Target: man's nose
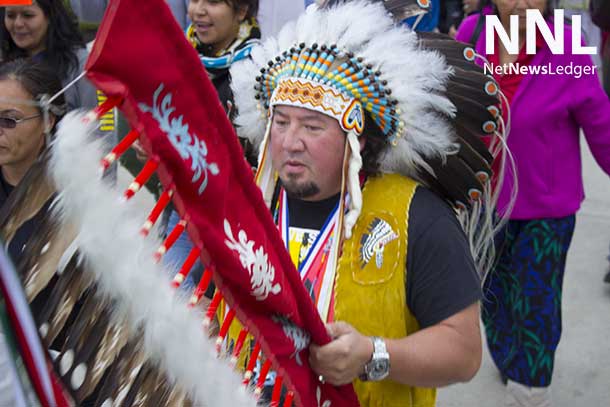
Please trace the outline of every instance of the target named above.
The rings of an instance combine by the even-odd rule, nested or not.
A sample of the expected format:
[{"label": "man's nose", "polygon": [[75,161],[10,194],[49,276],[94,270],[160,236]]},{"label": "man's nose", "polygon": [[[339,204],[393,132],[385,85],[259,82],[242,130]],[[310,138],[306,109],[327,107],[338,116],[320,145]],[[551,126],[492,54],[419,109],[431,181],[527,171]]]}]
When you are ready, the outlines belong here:
[{"label": "man's nose", "polygon": [[296,125],[291,125],[289,129],[285,133],[282,145],[283,149],[287,151],[299,151],[303,150],[304,144],[300,135],[298,129]]}]

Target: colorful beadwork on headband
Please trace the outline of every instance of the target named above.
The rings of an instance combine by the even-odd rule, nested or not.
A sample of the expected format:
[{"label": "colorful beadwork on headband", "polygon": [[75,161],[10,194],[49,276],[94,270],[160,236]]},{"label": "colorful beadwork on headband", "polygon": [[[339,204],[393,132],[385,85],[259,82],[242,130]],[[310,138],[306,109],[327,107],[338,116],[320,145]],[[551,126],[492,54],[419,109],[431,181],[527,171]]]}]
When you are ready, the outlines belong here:
[{"label": "colorful beadwork on headband", "polygon": [[307,108],[335,118],[346,132],[352,130],[360,135],[364,128],[364,112],[361,104],[356,98],[351,98],[329,86],[318,83],[310,79],[296,78],[283,78],[275,89],[271,98],[270,105],[272,107],[276,105],[287,105]]},{"label": "colorful beadwork on headband", "polygon": [[269,108],[273,105],[272,100],[275,90],[288,78],[305,80],[309,83],[327,86],[344,95],[348,100],[353,99],[359,102],[361,109],[355,103],[347,116],[343,115],[337,119],[343,128],[357,128],[361,126],[358,116],[363,116],[365,109],[391,143],[403,135],[405,126],[400,116],[401,112],[397,107],[398,101],[391,96],[392,92],[387,87],[387,81],[381,79],[381,72],[373,70],[373,66],[364,62],[363,58],[357,57],[352,53],[340,51],[335,45],[322,45],[314,44],[308,47],[303,42],[298,47],[294,47],[267,63],[267,67],[261,69],[261,75],[255,79],[259,82],[255,85],[256,95],[262,113],[267,114]]}]

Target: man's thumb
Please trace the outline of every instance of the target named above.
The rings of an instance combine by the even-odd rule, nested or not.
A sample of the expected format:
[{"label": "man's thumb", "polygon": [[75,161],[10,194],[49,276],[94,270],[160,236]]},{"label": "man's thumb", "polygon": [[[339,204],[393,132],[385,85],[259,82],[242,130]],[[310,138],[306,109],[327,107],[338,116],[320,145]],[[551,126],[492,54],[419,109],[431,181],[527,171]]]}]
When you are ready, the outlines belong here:
[{"label": "man's thumb", "polygon": [[338,337],[353,332],[353,327],[346,322],[338,321],[339,322],[330,323],[326,325],[327,330],[329,334],[333,339]]}]

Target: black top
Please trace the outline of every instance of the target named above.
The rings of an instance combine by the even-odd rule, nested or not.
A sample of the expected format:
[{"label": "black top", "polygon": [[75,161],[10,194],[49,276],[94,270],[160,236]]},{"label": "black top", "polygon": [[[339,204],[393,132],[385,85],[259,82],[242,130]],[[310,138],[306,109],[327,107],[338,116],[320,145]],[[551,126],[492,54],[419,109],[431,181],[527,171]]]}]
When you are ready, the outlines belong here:
[{"label": "black top", "polygon": [[[17,265],[25,248],[26,243],[30,237],[40,226],[44,217],[50,206],[52,199],[49,199],[42,207],[32,218],[28,220],[16,231],[14,236],[10,242],[8,248],[8,252],[13,264]],[[1,171],[0,172],[0,208],[2,208],[7,201],[10,195],[15,188],[6,181]]]},{"label": "black top", "polygon": [[336,195],[320,201],[310,202],[288,197],[289,222],[291,227],[307,228],[317,230],[321,230],[331,212],[336,206],[339,200],[340,194]]},{"label": "black top", "polygon": [[461,226],[452,208],[436,194],[424,187],[417,187],[409,212],[407,267],[407,304],[412,313],[416,316],[421,328],[436,324],[480,300],[482,296],[481,283],[470,250],[469,244]]},{"label": "black top", "polygon": [[[407,305],[416,318],[422,329],[436,324],[480,300],[482,295],[480,279],[477,274],[466,237],[452,209],[448,204],[427,188],[418,187],[414,195],[409,212],[406,291]],[[339,199],[339,195],[317,202],[309,202],[289,198],[289,208],[290,226],[314,229],[320,229]]]},{"label": "black top", "polygon": [[4,178],[4,177],[0,168],[0,207],[2,207],[8,198],[10,194],[13,190],[14,186],[9,184]]}]

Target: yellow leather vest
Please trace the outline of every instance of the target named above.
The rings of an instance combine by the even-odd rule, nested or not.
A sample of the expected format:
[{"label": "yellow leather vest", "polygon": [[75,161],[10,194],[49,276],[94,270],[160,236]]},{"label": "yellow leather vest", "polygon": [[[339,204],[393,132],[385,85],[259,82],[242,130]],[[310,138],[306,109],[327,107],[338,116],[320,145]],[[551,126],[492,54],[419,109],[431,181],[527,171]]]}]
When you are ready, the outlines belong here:
[{"label": "yellow leather vest", "polygon": [[[364,335],[391,338],[402,338],[419,330],[419,325],[406,305],[406,268],[409,208],[417,186],[414,180],[395,174],[388,174],[368,179],[363,189],[363,207],[350,239],[344,242],[336,274],[334,320],[348,322]],[[356,380],[353,384],[362,407],[435,407],[436,389],[416,388],[390,381],[366,382]],[[242,327],[236,320],[229,330],[229,341],[233,343]],[[247,361],[247,352],[243,352],[236,366],[244,368]],[[251,340],[249,336],[243,349],[249,349]],[[218,315],[222,321],[222,310]]]},{"label": "yellow leather vest", "polygon": [[[344,242],[336,276],[334,320],[348,322],[364,335],[391,338],[402,338],[419,330],[419,325],[406,305],[406,269],[409,208],[417,186],[415,181],[399,175],[393,174],[369,178],[363,189],[363,209],[353,231],[352,238]],[[436,389],[415,388],[387,380],[379,382],[363,382],[356,379],[354,386],[362,407],[431,407],[435,405]]]}]

